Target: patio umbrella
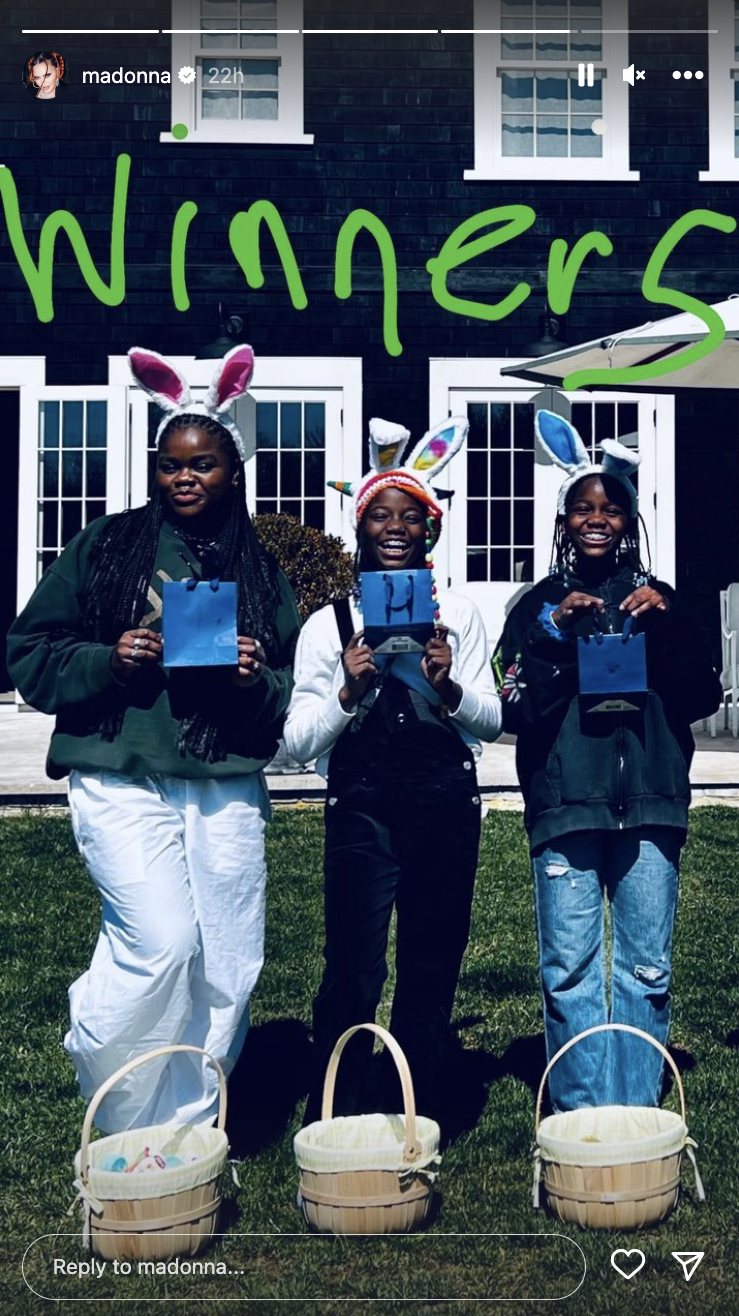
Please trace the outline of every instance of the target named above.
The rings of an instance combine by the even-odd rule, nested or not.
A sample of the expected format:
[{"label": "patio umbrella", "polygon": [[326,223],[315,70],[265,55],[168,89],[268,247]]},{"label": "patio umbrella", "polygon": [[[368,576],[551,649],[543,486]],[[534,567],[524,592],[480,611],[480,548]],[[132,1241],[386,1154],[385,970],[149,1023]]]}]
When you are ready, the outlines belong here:
[{"label": "patio umbrella", "polygon": [[[501,373],[556,386],[566,377],[576,372],[599,369],[607,370],[661,363],[702,342],[709,336],[705,322],[692,313],[684,312],[655,322],[648,322],[636,328],[560,350],[550,354],[504,368]],[[661,375],[633,382],[634,387],[644,388],[652,383],[661,388],[739,388],[739,296],[735,295],[713,305],[725,325],[727,335],[719,346],[699,360]],[[628,386],[615,379],[610,387]],[[580,386],[590,388],[591,384],[584,382]]]}]

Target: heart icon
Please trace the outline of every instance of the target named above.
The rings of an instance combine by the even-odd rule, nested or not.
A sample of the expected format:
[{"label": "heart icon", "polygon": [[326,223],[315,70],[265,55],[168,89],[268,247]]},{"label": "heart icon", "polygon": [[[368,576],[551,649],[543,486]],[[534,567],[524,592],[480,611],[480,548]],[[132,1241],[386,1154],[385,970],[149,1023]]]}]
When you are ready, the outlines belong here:
[{"label": "heart icon", "polygon": [[[623,1278],[629,1280],[638,1274],[640,1270],[644,1267],[646,1259],[644,1253],[638,1249],[616,1249],[611,1256],[611,1264]],[[634,1258],[633,1262],[630,1269],[625,1269],[616,1261],[619,1256],[627,1259]]]}]

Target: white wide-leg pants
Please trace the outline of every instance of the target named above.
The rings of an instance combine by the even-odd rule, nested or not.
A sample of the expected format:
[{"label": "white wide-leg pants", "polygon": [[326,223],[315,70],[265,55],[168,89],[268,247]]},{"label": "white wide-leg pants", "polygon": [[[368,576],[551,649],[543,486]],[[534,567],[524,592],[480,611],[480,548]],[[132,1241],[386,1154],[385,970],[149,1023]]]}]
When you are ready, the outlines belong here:
[{"label": "white wide-leg pants", "polygon": [[[266,873],[263,840],[270,802],[262,773],[219,779],[190,779],[161,775],[134,780],[113,772],[84,773],[74,770],[69,777],[69,799],[75,841],[102,899],[101,930],[89,969],[72,984],[69,994],[71,1026],[64,1043],[77,1069],[82,1094],[89,1099],[101,1083],[128,1060],[158,1046],[181,1043],[199,1045],[217,1058],[228,1074],[240,1052],[248,1026],[248,1002],[263,963]],[[192,1055],[175,1055],[140,1067],[103,1100],[95,1122],[105,1133],[167,1121],[206,1121],[216,1113],[218,1083],[212,1066]]]}]

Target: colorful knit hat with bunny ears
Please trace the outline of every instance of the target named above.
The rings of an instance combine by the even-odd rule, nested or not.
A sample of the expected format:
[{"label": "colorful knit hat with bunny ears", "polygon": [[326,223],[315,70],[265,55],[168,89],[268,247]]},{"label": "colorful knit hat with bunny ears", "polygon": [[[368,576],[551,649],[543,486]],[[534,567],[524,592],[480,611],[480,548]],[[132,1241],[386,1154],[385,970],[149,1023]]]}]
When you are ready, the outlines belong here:
[{"label": "colorful knit hat with bunny ears", "polygon": [[172,364],[155,351],[136,347],[129,350],[128,357],[134,380],[165,412],[155,436],[157,445],[166,426],[178,415],[193,415],[206,417],[217,422],[230,434],[242,463],[246,458],[246,451],[243,437],[228,408],[246,393],[254,372],[254,353],[249,345],[240,345],[230,350],[219,363],[203,401],[193,401],[189,383]]},{"label": "colorful knit hat with bunny ears", "polygon": [[427,480],[439,473],[464,443],[469,426],[466,418],[452,417],[431,428],[415,446],[405,462],[401,464],[411,433],[401,425],[378,418],[371,419],[369,425],[370,471],[357,483],[329,481],[329,486],[352,498],[351,523],[356,533],[367,508],[375,495],[385,488],[398,487],[421,502],[427,508],[427,524],[430,546],[434,545],[439,536],[443,513]]},{"label": "colorful knit hat with bunny ears", "polygon": [[629,477],[637,468],[641,460],[640,455],[613,439],[604,439],[601,444],[604,454],[602,462],[593,463],[580,435],[571,423],[562,417],[542,408],[535,415],[535,433],[540,446],[553,462],[568,474],[558,493],[557,513],[561,516],[566,515],[566,503],[569,492],[580,480],[596,474],[607,475],[619,481],[626,494],[631,519],[636,519],[638,512],[636,491]]}]

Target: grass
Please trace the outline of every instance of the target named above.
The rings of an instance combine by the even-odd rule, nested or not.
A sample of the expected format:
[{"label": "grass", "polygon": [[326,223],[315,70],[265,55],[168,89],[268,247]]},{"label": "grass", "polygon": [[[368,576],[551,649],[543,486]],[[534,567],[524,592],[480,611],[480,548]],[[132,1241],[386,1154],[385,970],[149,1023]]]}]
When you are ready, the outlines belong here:
[{"label": "grass", "polygon": [[[369,1312],[543,1312],[553,1307],[521,1299],[562,1296],[578,1284],[587,1257],[586,1281],[563,1307],[572,1316],[689,1316],[729,1316],[739,1308],[731,1287],[737,1282],[739,1049],[726,1041],[739,1025],[737,978],[739,928],[739,811],[696,809],[684,862],[675,960],[674,1051],[683,1074],[690,1124],[708,1194],[706,1206],[697,1206],[687,1167],[679,1207],[662,1228],[637,1235],[595,1234],[565,1229],[530,1208],[533,1091],[544,1061],[527,850],[518,814],[495,812],[486,819],[472,934],[454,1015],[462,1045],[449,1070],[451,1099],[438,1214],[427,1234],[384,1241],[278,1237],[306,1232],[295,1208],[296,1179],[291,1139],[300,1121],[309,1054],[310,1002],[321,973],[321,815],[313,810],[280,810],[271,825],[267,960],[253,1003],[253,1029],[230,1091],[229,1132],[234,1152],[242,1157],[240,1188],[230,1187],[222,1227],[232,1237],[202,1257],[245,1275],[198,1277],[113,1277],[48,1280],[49,1258],[82,1259],[78,1236],[48,1239],[29,1254],[28,1272],[39,1293],[94,1299],[79,1311],[151,1312],[151,1299],[173,1299],[164,1310],[185,1311],[184,1298],[211,1297],[208,1312],[233,1312],[233,1299],[256,1296],[246,1311],[270,1313],[304,1308],[317,1316],[365,1307],[306,1300],[289,1308],[259,1300],[320,1298],[338,1290],[345,1296],[379,1298]],[[39,1312],[49,1304],[24,1286],[19,1263],[27,1245],[40,1235],[78,1231],[78,1219],[64,1214],[72,1199],[71,1166],[85,1109],[62,1045],[68,985],[89,960],[99,912],[63,815],[0,818],[0,930],[4,1062],[0,1069],[0,1105],[4,1144],[0,1166],[0,1234],[6,1254],[0,1284],[16,1296],[4,1311]],[[609,1264],[615,1247],[643,1249],[647,1265],[627,1284]],[[515,1299],[503,1305],[422,1301],[405,1308],[389,1296],[456,1298],[495,1292]],[[670,1252],[698,1249],[707,1256],[688,1285]],[[538,1236],[519,1240],[471,1237],[505,1232]]]}]

